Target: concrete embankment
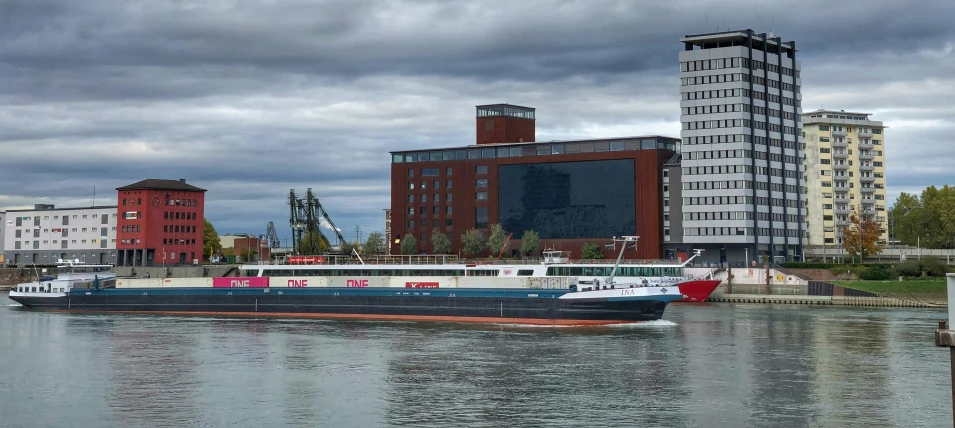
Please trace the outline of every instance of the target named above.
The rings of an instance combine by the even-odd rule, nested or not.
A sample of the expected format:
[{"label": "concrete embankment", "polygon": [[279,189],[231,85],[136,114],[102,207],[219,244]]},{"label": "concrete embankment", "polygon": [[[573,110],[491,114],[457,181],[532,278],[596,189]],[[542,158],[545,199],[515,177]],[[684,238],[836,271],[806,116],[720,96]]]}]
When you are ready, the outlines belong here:
[{"label": "concrete embankment", "polygon": [[[0,290],[6,290],[10,289],[17,284],[27,282],[33,281],[36,279],[36,275],[33,269],[21,268],[0,268]],[[56,269],[52,269],[53,274],[55,274]],[[52,270],[49,268],[48,272]]]},{"label": "concrete embankment", "polygon": [[943,308],[948,306],[945,296],[925,295],[900,295],[896,296],[880,295],[846,288],[822,281],[810,281],[773,284],[728,284],[724,281],[706,301],[711,302],[757,303],[780,304],[851,306]]},{"label": "concrete embankment", "polygon": [[710,302],[752,303],[775,304],[819,305],[848,306],[889,307],[906,307],[929,308],[947,307],[946,304],[879,296],[875,297],[833,296],[768,295],[750,294],[723,294],[712,296],[706,300]]}]

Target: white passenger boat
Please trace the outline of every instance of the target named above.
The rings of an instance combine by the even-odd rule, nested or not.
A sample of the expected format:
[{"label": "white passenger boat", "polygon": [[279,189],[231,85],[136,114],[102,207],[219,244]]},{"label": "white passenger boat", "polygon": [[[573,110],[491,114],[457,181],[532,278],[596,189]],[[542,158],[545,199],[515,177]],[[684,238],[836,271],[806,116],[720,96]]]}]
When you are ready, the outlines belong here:
[{"label": "white passenger boat", "polygon": [[19,284],[10,291],[10,297],[15,300],[19,297],[46,297],[65,296],[73,289],[91,289],[109,287],[113,286],[117,275],[111,271],[113,265],[103,264],[89,264],[74,260],[61,260],[56,261],[57,275],[44,276],[37,272],[37,281]]}]

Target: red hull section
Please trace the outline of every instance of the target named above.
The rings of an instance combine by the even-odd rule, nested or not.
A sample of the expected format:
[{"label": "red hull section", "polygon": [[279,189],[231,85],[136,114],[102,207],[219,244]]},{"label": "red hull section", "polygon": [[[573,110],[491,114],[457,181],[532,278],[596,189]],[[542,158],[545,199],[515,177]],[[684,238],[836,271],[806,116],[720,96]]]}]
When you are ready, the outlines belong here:
[{"label": "red hull section", "polygon": [[703,302],[720,284],[722,280],[693,280],[684,282],[678,284],[680,292],[687,297],[683,299],[677,300],[677,302]]}]

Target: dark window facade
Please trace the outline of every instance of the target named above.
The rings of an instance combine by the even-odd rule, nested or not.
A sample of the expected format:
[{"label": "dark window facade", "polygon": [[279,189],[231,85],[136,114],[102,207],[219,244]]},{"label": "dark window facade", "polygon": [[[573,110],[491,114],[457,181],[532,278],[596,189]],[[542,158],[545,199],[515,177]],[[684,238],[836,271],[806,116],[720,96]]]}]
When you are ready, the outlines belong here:
[{"label": "dark window facade", "polygon": [[520,232],[526,230],[536,230],[542,239],[608,238],[612,236],[636,235],[636,215],[634,177],[635,169],[633,159],[612,160],[506,165],[500,166],[498,172],[498,211],[500,223],[506,230]]}]

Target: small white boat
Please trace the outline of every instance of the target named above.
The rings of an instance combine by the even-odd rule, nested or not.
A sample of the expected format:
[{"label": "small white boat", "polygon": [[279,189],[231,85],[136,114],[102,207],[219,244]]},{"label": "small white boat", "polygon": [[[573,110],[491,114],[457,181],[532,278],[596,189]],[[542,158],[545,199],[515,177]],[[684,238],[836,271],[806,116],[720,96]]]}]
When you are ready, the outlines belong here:
[{"label": "small white boat", "polygon": [[43,276],[37,273],[37,281],[19,284],[10,291],[10,298],[25,297],[55,297],[66,296],[71,289],[79,288],[90,289],[98,289],[111,287],[115,282],[116,274],[111,271],[113,265],[103,264],[89,264],[74,260],[61,260],[57,260],[57,276]]}]

